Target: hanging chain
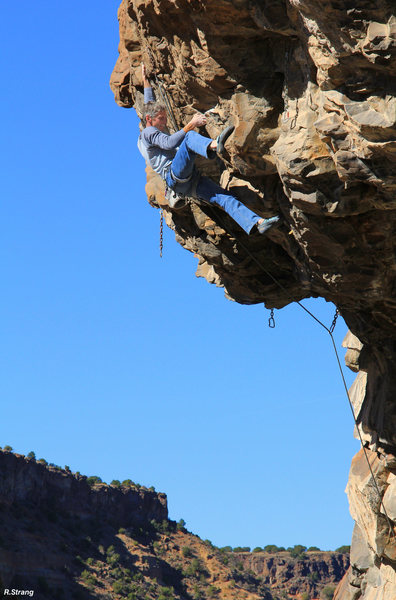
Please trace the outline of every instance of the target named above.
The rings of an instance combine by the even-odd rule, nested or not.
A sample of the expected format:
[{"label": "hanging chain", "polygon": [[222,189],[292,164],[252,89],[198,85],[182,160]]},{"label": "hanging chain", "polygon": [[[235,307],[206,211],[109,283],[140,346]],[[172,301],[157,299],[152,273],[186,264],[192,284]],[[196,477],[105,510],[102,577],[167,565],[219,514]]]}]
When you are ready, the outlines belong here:
[{"label": "hanging chain", "polygon": [[330,333],[333,333],[335,328],[338,317],[340,313],[338,307],[335,312],[335,314],[331,325],[329,329]]},{"label": "hanging chain", "polygon": [[163,210],[161,207],[160,212],[160,235],[159,244],[160,256],[162,259],[163,253]]},{"label": "hanging chain", "polygon": [[270,311],[270,316],[268,322],[269,329],[270,328],[275,328],[274,310],[273,307]]}]

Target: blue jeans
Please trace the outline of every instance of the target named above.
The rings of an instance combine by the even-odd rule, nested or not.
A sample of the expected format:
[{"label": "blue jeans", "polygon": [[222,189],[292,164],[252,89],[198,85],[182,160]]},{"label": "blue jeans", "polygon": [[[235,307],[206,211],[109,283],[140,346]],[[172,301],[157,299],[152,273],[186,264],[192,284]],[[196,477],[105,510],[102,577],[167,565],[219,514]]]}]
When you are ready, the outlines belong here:
[{"label": "blue jeans", "polygon": [[[189,196],[193,192],[195,196],[211,204],[219,206],[237,223],[248,233],[261,218],[249,209],[234,196],[207,177],[200,175],[195,191],[192,184],[195,159],[197,155],[207,158],[214,158],[216,153],[208,148],[212,140],[190,130],[186,135],[177,152],[172,162],[171,167],[166,176],[166,184],[177,193]],[[188,181],[181,181],[188,179]]]}]

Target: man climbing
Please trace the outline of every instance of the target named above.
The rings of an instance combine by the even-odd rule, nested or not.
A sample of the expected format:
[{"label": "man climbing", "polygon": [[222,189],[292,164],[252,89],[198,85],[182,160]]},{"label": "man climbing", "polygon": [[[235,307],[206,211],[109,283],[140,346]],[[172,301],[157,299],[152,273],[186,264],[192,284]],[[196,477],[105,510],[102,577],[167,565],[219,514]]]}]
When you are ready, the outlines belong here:
[{"label": "man climbing", "polygon": [[225,142],[234,130],[234,126],[228,126],[215,140],[202,136],[193,130],[206,124],[206,117],[202,114],[196,113],[185,127],[171,135],[168,133],[166,108],[156,100],[153,90],[147,77],[145,66],[142,64],[142,75],[144,86],[144,97],[145,109],[144,113],[145,127],[138,138],[138,147],[143,157],[153,170],[158,173],[165,182],[166,186],[178,194],[198,198],[211,204],[219,206],[241,226],[248,234],[254,231],[264,234],[272,227],[279,223],[279,217],[275,216],[267,219],[262,218],[250,210],[234,196],[207,177],[201,175],[195,168],[194,163],[197,155],[212,159],[223,153]]}]

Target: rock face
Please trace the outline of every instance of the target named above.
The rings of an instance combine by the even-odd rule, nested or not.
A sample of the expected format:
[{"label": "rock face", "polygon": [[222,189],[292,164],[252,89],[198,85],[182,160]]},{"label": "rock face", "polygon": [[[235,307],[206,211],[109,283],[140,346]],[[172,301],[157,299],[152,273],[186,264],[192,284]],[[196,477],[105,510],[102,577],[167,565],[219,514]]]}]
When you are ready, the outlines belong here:
[{"label": "rock face", "polygon": [[[396,21],[394,0],[167,0],[123,0],[119,10],[120,54],[110,82],[118,104],[135,108],[140,116],[144,99],[139,67],[141,60],[155,77],[156,94],[170,100],[177,127],[186,122],[193,112],[210,110],[206,132],[212,138],[229,122],[235,124],[235,133],[227,143],[228,156],[219,164],[207,163],[203,168],[263,217],[280,212],[284,225],[264,239],[245,235],[224,213],[194,201],[178,213],[166,206],[161,181],[148,171],[147,194],[152,203],[163,206],[167,223],[175,232],[177,241],[199,257],[197,274],[225,288],[227,296],[244,304],[264,302],[266,306],[279,308],[293,301],[320,296],[335,303],[351,331],[351,367],[359,373],[351,392],[358,426],[379,483],[374,490],[360,454],[354,461],[348,490],[352,513],[360,530],[354,537],[361,553],[363,541],[372,561],[367,569],[356,563],[348,583],[340,587],[338,598],[388,599],[396,597],[394,484],[396,444],[396,372],[394,368],[396,349],[395,251],[396,187]],[[383,514],[384,506],[389,507],[389,522]]]},{"label": "rock face", "polygon": [[250,570],[263,579],[264,583],[269,586],[272,594],[276,597],[288,594],[294,597],[298,595],[307,594],[312,598],[319,598],[321,590],[328,585],[341,580],[349,566],[349,557],[345,554],[334,552],[309,552],[299,559],[292,558],[288,552],[280,552],[271,556],[264,552],[262,553],[242,553],[238,555],[245,568]]}]

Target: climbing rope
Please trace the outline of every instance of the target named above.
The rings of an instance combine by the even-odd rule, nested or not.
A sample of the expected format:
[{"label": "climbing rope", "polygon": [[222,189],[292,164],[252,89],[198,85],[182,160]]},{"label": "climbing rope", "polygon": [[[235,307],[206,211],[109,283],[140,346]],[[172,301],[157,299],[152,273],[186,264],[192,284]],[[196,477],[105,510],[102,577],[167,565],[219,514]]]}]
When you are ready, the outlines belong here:
[{"label": "climbing rope", "polygon": [[[381,506],[389,527],[389,540],[392,535],[396,542],[396,534],[390,518],[387,513],[381,495],[368,455],[355,414],[339,356],[333,334],[340,311],[337,307],[331,326],[329,328],[299,301],[295,303],[302,309],[322,327],[330,336],[336,359],[342,380],[354,422],[369,470],[375,488],[379,499],[380,507]],[[287,292],[287,288],[277,280],[270,272],[265,269],[261,263],[239,239],[238,241],[240,245],[250,257],[260,268],[266,275],[270,277],[273,281],[282,291]],[[224,222],[219,214],[219,219],[222,223],[224,228]],[[270,315],[273,316],[272,310]],[[273,327],[276,326],[274,322]],[[270,321],[269,326],[271,327]]]},{"label": "climbing rope", "polygon": [[167,93],[158,75],[154,74],[153,76],[156,84],[157,89],[161,98],[162,103],[164,104],[166,108],[173,127],[176,132],[179,129],[175,115],[173,110]]}]

